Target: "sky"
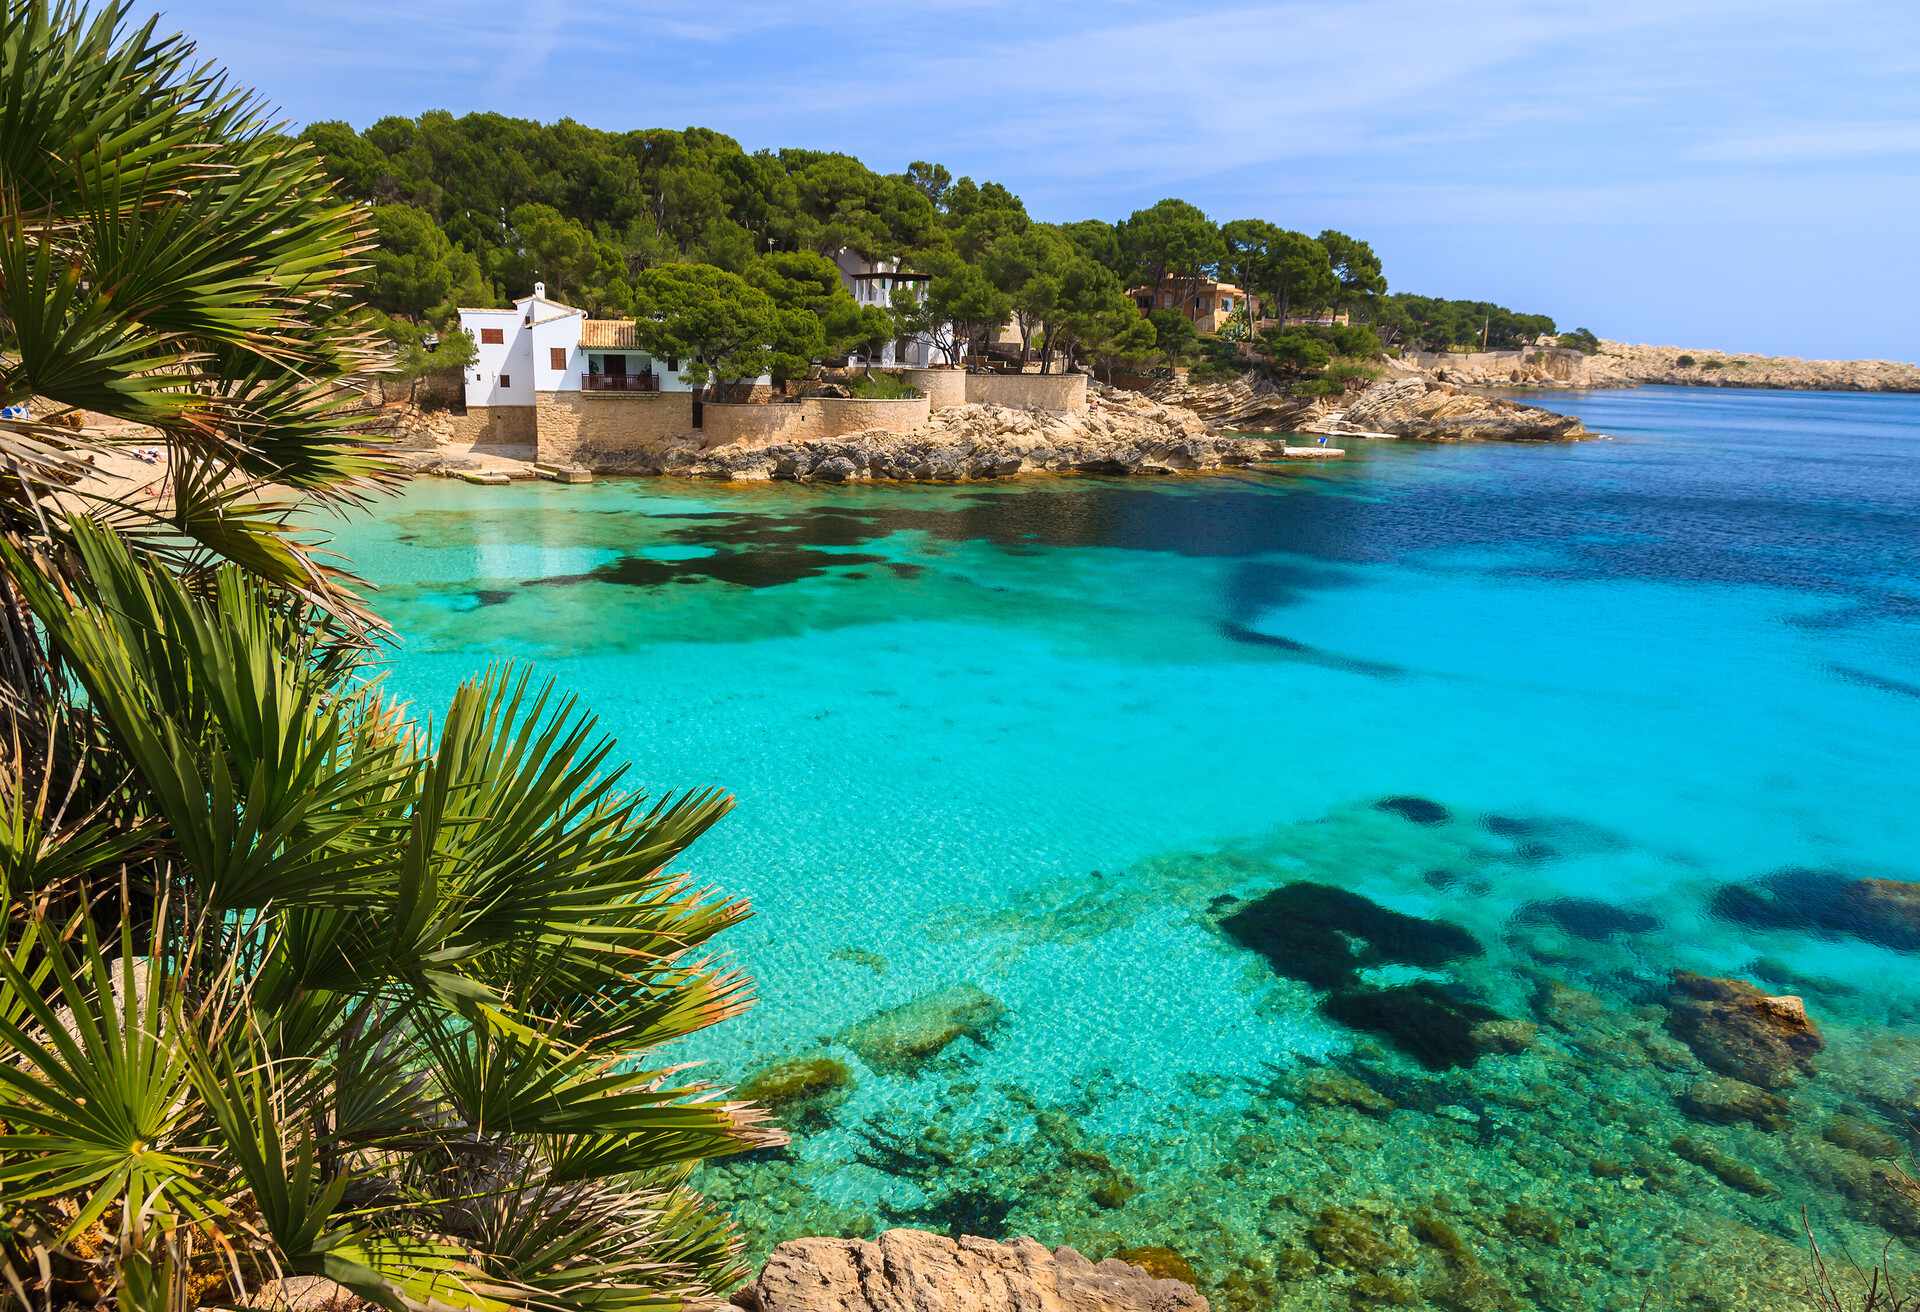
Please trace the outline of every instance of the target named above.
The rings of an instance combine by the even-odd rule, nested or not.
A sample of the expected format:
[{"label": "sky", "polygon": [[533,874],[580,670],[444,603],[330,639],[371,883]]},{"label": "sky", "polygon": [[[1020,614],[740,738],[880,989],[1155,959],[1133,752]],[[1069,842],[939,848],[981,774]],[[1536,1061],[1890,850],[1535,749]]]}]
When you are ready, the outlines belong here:
[{"label": "sky", "polygon": [[260,90],[295,123],[342,118],[360,128],[387,114],[486,111],[614,129],[700,125],[730,133],[749,149],[788,146],[847,151],[885,172],[922,158],[1011,187],[1038,219],[1120,218],[1167,195],[1192,200],[1217,220],[1256,216],[1311,233],[1333,227],[1372,240],[1395,290],[1492,300],[1620,340],[1833,358],[1920,358],[1920,0],[1301,0],[1291,3],[945,0],[928,3],[772,3],[767,0],[527,0],[135,0]]}]

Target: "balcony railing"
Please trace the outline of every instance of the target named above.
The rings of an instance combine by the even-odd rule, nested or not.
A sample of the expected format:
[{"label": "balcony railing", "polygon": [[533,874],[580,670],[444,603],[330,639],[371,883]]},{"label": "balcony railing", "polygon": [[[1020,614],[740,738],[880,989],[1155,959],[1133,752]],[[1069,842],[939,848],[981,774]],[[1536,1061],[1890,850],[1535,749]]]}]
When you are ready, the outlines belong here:
[{"label": "balcony railing", "polygon": [[653,373],[637,374],[589,374],[582,375],[582,388],[587,391],[656,392],[660,390],[659,376]]}]

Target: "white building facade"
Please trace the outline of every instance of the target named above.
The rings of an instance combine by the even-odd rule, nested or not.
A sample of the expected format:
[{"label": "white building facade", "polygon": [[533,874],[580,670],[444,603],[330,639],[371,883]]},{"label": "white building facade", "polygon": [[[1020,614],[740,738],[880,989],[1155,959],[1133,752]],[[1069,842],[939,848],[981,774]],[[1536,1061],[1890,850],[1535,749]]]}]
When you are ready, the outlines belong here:
[{"label": "white building facade", "polygon": [[544,283],[536,283],[531,295],[516,300],[510,308],[460,308],[460,327],[475,340],[476,359],[465,371],[465,397],[468,407],[532,407],[541,392],[594,391],[691,391],[691,386],[682,379],[680,360],[656,360],[637,345],[631,320],[589,320],[583,311],[547,298]]},{"label": "white building facade", "polygon": [[[859,305],[888,309],[893,305],[896,291],[908,291],[915,296],[923,294],[928,275],[901,272],[896,261],[874,261],[849,248],[843,248],[834,257],[844,285]],[[947,363],[946,355],[928,334],[921,333],[890,340],[875,359],[861,361],[870,365],[920,368],[941,367]],[[956,354],[964,359],[963,346]]]}]

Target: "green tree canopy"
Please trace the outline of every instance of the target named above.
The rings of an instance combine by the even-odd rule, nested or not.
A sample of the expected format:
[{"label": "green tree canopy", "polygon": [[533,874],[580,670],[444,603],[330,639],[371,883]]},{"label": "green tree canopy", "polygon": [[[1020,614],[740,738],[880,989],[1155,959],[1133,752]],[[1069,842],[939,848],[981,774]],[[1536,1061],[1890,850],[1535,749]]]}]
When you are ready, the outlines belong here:
[{"label": "green tree canopy", "polygon": [[784,315],[771,296],[737,275],[712,266],[696,264],[668,264],[644,271],[635,279],[632,307],[639,342],[654,357],[685,360],[681,376],[694,385],[750,379],[771,371],[776,351],[797,358],[796,346],[805,347],[818,339],[796,340],[795,319]]},{"label": "green tree canopy", "polygon": [[1001,240],[1021,233],[1029,226],[1030,219],[1020,199],[1002,185],[994,182],[978,184],[970,177],[962,177],[947,191],[944,229],[954,249],[965,259],[980,260]]},{"label": "green tree canopy", "polygon": [[460,304],[481,305],[490,303],[494,294],[473,257],[449,241],[430,215],[414,206],[391,203],[374,208],[372,215],[378,243],[369,253],[368,302],[378,309],[413,320],[428,319],[443,325]]},{"label": "green tree canopy", "polygon": [[1363,310],[1376,298],[1386,293],[1387,285],[1380,260],[1369,243],[1330,229],[1321,232],[1316,240],[1327,252],[1332,270],[1339,287],[1339,300],[1346,308]]},{"label": "green tree canopy", "polygon": [[1034,334],[1050,319],[1055,318],[1064,310],[1065,279],[1083,258],[1069,240],[1051,225],[1031,225],[1021,232],[1000,238],[986,256],[982,267],[988,279],[1007,299],[1022,337],[1023,355],[1029,352]]},{"label": "green tree canopy", "polygon": [[548,203],[528,203],[515,207],[510,216],[514,246],[504,253],[495,276],[512,294],[525,294],[536,280],[544,282],[550,295],[561,301],[572,295],[583,298],[600,264],[592,232],[583,223],[566,217]]},{"label": "green tree canopy", "polygon": [[951,364],[957,363],[964,349],[982,345],[1004,324],[1012,311],[1012,299],[993,284],[978,266],[948,252],[929,255],[924,262],[931,279],[918,287],[909,283],[896,290],[891,311],[901,335],[926,334]]},{"label": "green tree canopy", "polygon": [[780,310],[803,318],[789,320],[783,359],[776,362],[775,377],[782,380],[804,374],[807,363],[842,359],[854,352],[864,350],[892,335],[892,319],[885,307],[859,304],[846,289],[835,262],[813,252],[776,252],[754,261],[745,274],[748,284],[766,293]]},{"label": "green tree canopy", "polygon": [[1146,209],[1137,210],[1119,226],[1118,241],[1128,266],[1128,277],[1158,289],[1170,278],[1193,279],[1217,264],[1226,252],[1219,230],[1198,207],[1179,199],[1165,199]]}]

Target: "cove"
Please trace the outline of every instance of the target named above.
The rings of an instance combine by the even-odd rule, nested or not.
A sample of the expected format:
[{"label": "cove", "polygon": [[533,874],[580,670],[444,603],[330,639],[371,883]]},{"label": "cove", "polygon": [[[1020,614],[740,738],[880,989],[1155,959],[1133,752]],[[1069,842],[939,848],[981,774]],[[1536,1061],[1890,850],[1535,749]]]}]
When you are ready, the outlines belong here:
[{"label": "cove", "polygon": [[[1893,909],[1860,923],[1847,880],[1920,881],[1920,809],[1911,805],[1920,677],[1920,397],[1649,389],[1542,398],[1614,439],[1562,447],[1361,445],[1336,466],[1164,481],[1081,479],[941,487],[727,487],[642,481],[487,488],[428,481],[333,531],[394,629],[393,685],[430,706],[487,660],[530,660],[598,711],[641,787],[727,786],[740,806],[688,855],[690,868],[756,907],[726,946],[757,982],[760,1004],[685,1053],[731,1081],[790,1065],[792,1149],[708,1170],[701,1184],[738,1212],[758,1253],[780,1238],[912,1224],[1068,1242],[1094,1256],[1148,1244],[1181,1253],[1220,1308],[1470,1307],[1799,1306],[1803,1204],[1831,1252],[1920,1257],[1920,1221],[1889,1186],[1920,1097],[1920,960]],[[1761,1090],[1709,1066],[1670,1023],[1676,970],[1801,996],[1825,1043],[1783,1088]],[[1297,886],[1338,890],[1337,914],[1248,945],[1249,909],[1305,906]],[[1426,1057],[1403,1039],[1424,1008],[1445,1013],[1447,1047]]]}]

